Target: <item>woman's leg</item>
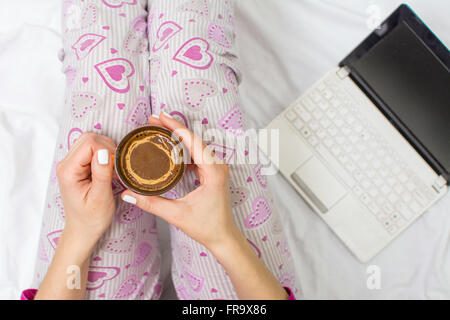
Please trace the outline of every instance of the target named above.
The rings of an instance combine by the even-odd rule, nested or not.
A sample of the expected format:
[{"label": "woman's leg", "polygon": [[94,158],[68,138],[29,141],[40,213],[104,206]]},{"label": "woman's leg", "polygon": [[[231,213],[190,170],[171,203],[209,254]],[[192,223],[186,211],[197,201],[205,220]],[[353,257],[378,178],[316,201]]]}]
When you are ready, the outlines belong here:
[{"label": "woman's leg", "polygon": [[[63,4],[63,50],[61,57],[67,82],[65,109],[55,154],[54,165],[63,158],[80,134],[86,131],[95,132],[109,136],[117,143],[124,135],[135,127],[146,123],[150,113],[149,92],[147,21],[147,0],[100,0],[96,1],[66,0]],[[112,186],[117,199],[117,209],[116,216],[111,226],[97,246],[92,257],[89,269],[86,299],[142,299],[159,298],[161,290],[160,275],[160,256],[155,217],[121,201],[119,195],[124,188],[115,179]],[[59,194],[57,181],[54,169],[49,186],[41,234],[35,280],[37,287],[43,278],[51,261],[60,234],[64,226],[64,211]]]},{"label": "woman's leg", "polygon": [[[245,128],[238,95],[238,83],[239,73],[234,38],[233,0],[152,0],[149,17],[151,103],[153,113],[157,114],[161,111],[166,111],[192,129],[217,129],[224,134],[238,137],[244,135]],[[283,285],[291,288],[295,291],[294,269],[284,233],[264,176],[259,165],[233,164],[231,168],[231,190],[234,216],[237,223],[258,255]],[[178,296],[182,299],[233,299],[237,298],[229,278],[213,256],[201,245],[172,226],[171,233],[173,257],[172,276]],[[244,158],[248,156],[248,149],[214,143],[214,151],[228,163],[237,157]],[[181,184],[169,196],[178,198],[193,189],[198,183],[192,173],[187,173]]]}]

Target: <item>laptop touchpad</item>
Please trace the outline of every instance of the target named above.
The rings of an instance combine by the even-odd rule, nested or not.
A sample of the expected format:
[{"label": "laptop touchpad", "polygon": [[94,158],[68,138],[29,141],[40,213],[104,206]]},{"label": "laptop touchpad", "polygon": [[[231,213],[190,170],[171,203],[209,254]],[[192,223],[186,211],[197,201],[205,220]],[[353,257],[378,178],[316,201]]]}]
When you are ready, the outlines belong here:
[{"label": "laptop touchpad", "polygon": [[310,199],[322,213],[325,213],[342,198],[346,195],[346,190],[322,163],[319,159],[314,156],[308,160],[291,175],[292,178],[295,182],[306,194]]}]

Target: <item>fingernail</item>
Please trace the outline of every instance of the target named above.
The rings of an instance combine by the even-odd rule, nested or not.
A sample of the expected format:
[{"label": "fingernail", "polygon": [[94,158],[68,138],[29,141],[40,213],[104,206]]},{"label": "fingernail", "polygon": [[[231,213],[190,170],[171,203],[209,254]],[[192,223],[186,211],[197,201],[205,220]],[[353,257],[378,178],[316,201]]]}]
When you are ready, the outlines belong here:
[{"label": "fingernail", "polygon": [[157,119],[159,119],[159,115],[155,114],[152,114],[151,116]]},{"label": "fingernail", "polygon": [[128,195],[124,195],[122,199],[124,201],[131,204],[135,205],[137,202],[137,200],[133,197]]},{"label": "fingernail", "polygon": [[162,112],[165,116],[171,119],[173,118],[171,115],[165,112]]},{"label": "fingernail", "polygon": [[103,149],[99,150],[97,155],[98,159],[98,163],[101,165],[107,165],[109,162],[109,153],[107,149]]}]

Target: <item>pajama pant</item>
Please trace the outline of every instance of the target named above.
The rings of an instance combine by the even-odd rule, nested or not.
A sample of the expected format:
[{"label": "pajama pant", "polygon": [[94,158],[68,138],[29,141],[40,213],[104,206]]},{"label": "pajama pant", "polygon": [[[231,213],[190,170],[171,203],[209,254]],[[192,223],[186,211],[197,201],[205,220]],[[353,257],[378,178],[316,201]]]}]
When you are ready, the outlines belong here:
[{"label": "pajama pant", "polygon": [[[238,96],[238,86],[240,75],[235,45],[235,27],[232,0],[64,0],[62,12],[62,29],[63,49],[60,56],[66,78],[65,110],[59,133],[46,201],[38,252],[34,285],[38,287],[48,269],[65,222],[65,216],[54,168],[83,132],[94,132],[111,137],[116,143],[131,130],[146,123],[149,115],[165,111],[191,129],[196,124],[204,129],[216,129],[234,136],[244,135],[245,126]],[[116,215],[111,226],[98,243],[90,260],[86,295],[86,299],[159,299],[162,289],[160,270],[161,259],[155,216],[121,200],[120,195],[124,188],[116,179],[112,185],[117,204]],[[256,253],[283,286],[291,288],[295,294],[294,267],[281,222],[268,189],[266,177],[261,173],[261,164],[230,164],[230,191],[235,221]],[[172,279],[179,299],[237,299],[230,280],[222,267],[206,248],[188,237],[180,229],[170,226],[172,256]],[[181,197],[194,189],[199,183],[193,172],[187,172],[179,185],[164,196],[168,198]],[[229,164],[235,156],[248,157],[248,150],[211,143],[217,155]]]}]

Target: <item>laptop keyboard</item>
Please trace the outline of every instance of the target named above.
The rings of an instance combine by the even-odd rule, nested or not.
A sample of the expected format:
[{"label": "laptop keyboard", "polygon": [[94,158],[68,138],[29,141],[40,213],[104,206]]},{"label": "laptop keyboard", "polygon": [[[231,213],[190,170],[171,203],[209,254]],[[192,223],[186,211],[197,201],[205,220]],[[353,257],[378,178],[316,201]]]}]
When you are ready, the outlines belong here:
[{"label": "laptop keyboard", "polygon": [[337,91],[337,87],[331,80],[326,80],[316,86],[312,92],[285,111],[284,116],[292,125],[300,136],[328,163],[347,186],[369,210],[390,234],[394,234],[420,213],[435,199],[436,195],[407,165],[389,144],[376,130],[358,110],[357,106],[341,87]]}]

